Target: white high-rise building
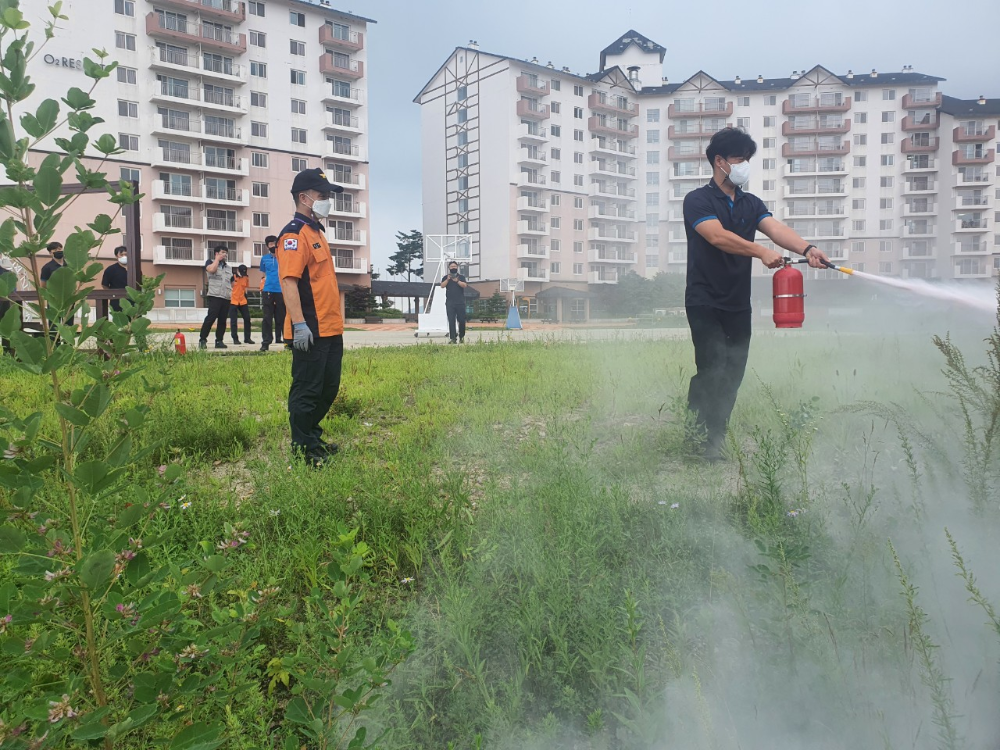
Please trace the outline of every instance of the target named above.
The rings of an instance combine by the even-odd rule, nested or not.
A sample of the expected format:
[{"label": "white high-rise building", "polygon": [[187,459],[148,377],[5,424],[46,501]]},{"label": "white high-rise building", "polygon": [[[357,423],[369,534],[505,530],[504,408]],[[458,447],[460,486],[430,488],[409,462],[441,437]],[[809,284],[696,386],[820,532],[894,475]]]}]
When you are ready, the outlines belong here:
[{"label": "white high-rise building", "polygon": [[[884,275],[929,278],[977,278],[991,276],[998,245],[989,224],[996,203],[995,128],[1000,106],[996,101],[962,101],[943,96],[938,87],[943,79],[913,71],[838,75],[820,66],[782,78],[740,77],[722,80],[701,71],[676,84],[661,78],[666,48],[631,30],[600,53],[600,70],[593,74],[487,53],[473,43],[455,50],[417,96],[422,115],[424,232],[472,235],[471,279],[486,281],[518,276],[525,280],[525,297],[544,314],[569,319],[586,315],[586,292],[631,270],[645,275],[686,270],[686,241],[682,211],[683,197],[712,176],[704,151],[712,134],[726,126],[740,127],[753,135],[758,147],[749,190],[761,197],[778,217],[839,262]],[[809,271],[814,277],[836,273]]]},{"label": "white high-rise building", "polygon": [[[230,263],[257,267],[267,235],[278,234],[294,213],[290,192],[293,176],[303,168],[323,167],[330,179],[346,189],[335,198],[327,229],[340,287],[370,284],[367,77],[367,27],[371,20],[337,10],[324,0],[65,0],[61,11],[71,19],[61,24],[30,73],[40,92],[62,92],[72,86],[90,88],[80,67],[92,48],[105,48],[120,67],[96,87],[94,115],[106,121],[92,133],[114,132],[125,153],[111,158],[101,167],[111,179],[137,179],[143,193],[141,227],[144,276],[165,274],[156,306],[183,309],[202,307],[203,266],[210,249],[222,244],[230,248]],[[64,219],[67,227],[84,224],[95,205],[83,202]],[[51,138],[39,144],[32,157],[39,161],[54,147]],[[27,8],[40,30],[45,8],[40,4]]]}]

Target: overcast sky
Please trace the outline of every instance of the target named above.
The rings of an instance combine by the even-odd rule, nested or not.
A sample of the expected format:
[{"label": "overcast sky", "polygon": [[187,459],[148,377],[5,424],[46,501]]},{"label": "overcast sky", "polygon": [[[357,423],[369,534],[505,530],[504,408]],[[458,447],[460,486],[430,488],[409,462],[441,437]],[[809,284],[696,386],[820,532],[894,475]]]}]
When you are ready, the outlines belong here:
[{"label": "overcast sky", "polygon": [[601,50],[631,28],[667,48],[663,74],[680,83],[700,69],[719,78],[782,77],[820,63],[836,73],[900,71],[903,65],[947,79],[940,87],[945,93],[963,98],[1000,97],[1000,44],[990,37],[1000,25],[999,0],[965,0],[957,4],[943,0],[838,0],[826,2],[794,0],[687,2],[659,0],[556,0],[524,2],[513,0],[350,0],[335,7],[377,20],[366,36],[369,69],[372,251],[375,268],[383,271],[399,230],[421,229],[421,168],[419,107],[411,100],[455,48],[477,39],[482,51],[569,67],[574,72],[596,72]]}]

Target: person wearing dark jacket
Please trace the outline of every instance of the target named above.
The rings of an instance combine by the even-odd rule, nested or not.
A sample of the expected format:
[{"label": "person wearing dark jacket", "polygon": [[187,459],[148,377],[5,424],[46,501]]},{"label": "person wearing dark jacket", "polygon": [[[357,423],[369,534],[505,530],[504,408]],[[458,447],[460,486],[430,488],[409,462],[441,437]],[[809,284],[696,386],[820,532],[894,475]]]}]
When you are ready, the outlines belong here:
[{"label": "person wearing dark jacket", "polygon": [[[126,269],[127,259],[127,248],[124,246],[118,246],[114,251],[116,262],[106,268],[102,277],[102,288],[109,290],[125,290],[127,286],[127,273]],[[115,299],[110,302],[110,308],[116,311],[121,311],[120,300]]]},{"label": "person wearing dark jacket", "polygon": [[448,273],[441,281],[441,286],[446,292],[446,310],[449,326],[450,344],[464,343],[466,328],[466,310],[465,289],[468,285],[465,277],[459,273],[459,264],[452,260],[449,264]]}]

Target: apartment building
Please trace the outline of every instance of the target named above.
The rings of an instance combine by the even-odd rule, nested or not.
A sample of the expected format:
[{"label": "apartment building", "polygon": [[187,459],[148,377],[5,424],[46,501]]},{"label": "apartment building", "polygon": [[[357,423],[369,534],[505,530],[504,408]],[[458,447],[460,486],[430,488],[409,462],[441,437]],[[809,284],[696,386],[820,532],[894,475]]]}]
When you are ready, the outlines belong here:
[{"label": "apartment building", "polygon": [[[704,154],[710,135],[727,125],[746,129],[759,145],[749,190],[759,195],[778,217],[839,262],[879,274],[926,278],[983,278],[992,275],[1000,236],[989,235],[997,195],[994,139],[1000,102],[955,100],[938,90],[943,79],[907,69],[893,73],[837,74],[820,66],[782,78],[716,78],[702,71],[674,84],[661,77],[666,48],[631,30],[601,52],[598,73],[588,74],[484,52],[474,43],[456,49],[416,97],[422,116],[424,228],[428,234],[470,234],[473,245],[469,277],[484,281],[520,276],[531,306],[554,313],[557,298],[562,318],[585,316],[589,292],[631,270],[645,275],[686,271],[686,242],[682,211],[683,197],[712,176]],[[832,278],[831,272],[809,271],[813,276]]]},{"label": "apartment building", "polygon": [[[230,249],[230,263],[258,267],[266,235],[278,233],[294,212],[290,194],[293,176],[302,169],[320,166],[345,191],[335,197],[327,232],[341,288],[370,284],[367,80],[367,29],[372,20],[337,10],[324,0],[66,0],[62,11],[71,19],[60,28],[31,73],[40,91],[64,91],[71,86],[88,88],[81,61],[95,47],[107,49],[120,64],[111,78],[97,85],[95,114],[106,122],[95,131],[115,133],[124,152],[103,165],[110,179],[137,180],[143,193],[141,231],[144,276],[165,274],[155,312],[160,318],[191,319],[202,308],[203,266],[212,248],[223,245]],[[70,213],[65,226],[84,224],[86,217]],[[35,155],[40,160],[53,144],[43,141]]]}]

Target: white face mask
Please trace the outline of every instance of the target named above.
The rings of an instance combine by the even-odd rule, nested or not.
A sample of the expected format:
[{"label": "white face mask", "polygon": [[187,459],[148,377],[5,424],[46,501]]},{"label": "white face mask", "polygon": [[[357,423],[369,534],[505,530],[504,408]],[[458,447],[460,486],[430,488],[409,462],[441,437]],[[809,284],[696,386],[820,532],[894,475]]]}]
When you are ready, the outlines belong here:
[{"label": "white face mask", "polygon": [[122,255],[117,258],[117,259],[120,264],[125,265],[127,264],[127,257],[126,255]]},{"label": "white face mask", "polygon": [[736,164],[726,163],[730,165],[730,170],[728,177],[733,184],[741,187],[745,185],[749,182],[751,171],[749,162],[744,161]]},{"label": "white face mask", "polygon": [[329,199],[318,200],[314,200],[312,207],[312,211],[317,217],[326,218],[329,214],[332,207],[332,201]]}]

